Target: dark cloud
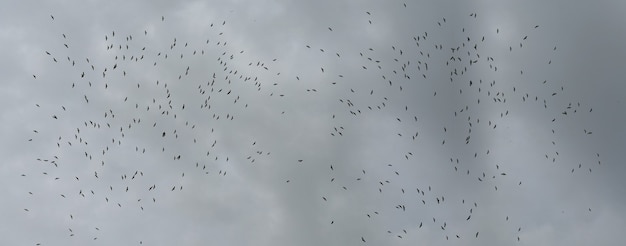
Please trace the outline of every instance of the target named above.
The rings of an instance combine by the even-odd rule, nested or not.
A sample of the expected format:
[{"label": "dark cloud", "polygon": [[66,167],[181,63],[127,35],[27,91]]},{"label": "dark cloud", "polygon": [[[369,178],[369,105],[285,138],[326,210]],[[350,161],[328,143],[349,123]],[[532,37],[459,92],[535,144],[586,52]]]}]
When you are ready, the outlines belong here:
[{"label": "dark cloud", "polygon": [[216,2],[59,2],[37,4],[23,3],[0,6],[1,67],[0,97],[2,128],[0,179],[4,188],[0,228],[4,244],[80,245],[88,244],[204,245],[210,243],[238,245],[400,245],[460,243],[467,245],[561,245],[616,244],[625,220],[621,157],[624,94],[621,41],[626,34],[619,4],[608,2],[590,4],[582,2],[466,3],[444,2],[428,5],[418,3],[334,1],[300,3],[292,1]]}]

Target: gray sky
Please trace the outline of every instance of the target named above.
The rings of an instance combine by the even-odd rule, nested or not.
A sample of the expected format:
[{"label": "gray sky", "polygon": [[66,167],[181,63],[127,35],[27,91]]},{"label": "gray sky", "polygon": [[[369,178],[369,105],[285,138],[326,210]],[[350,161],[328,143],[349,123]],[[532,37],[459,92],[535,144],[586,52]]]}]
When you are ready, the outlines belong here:
[{"label": "gray sky", "polygon": [[0,65],[1,149],[0,181],[3,201],[0,205],[0,244],[10,245],[332,245],[618,245],[626,223],[626,210],[623,156],[626,92],[623,43],[626,38],[625,4],[618,1],[543,1],[458,3],[454,1],[420,2],[382,1],[49,1],[42,3],[10,0],[0,3]]}]

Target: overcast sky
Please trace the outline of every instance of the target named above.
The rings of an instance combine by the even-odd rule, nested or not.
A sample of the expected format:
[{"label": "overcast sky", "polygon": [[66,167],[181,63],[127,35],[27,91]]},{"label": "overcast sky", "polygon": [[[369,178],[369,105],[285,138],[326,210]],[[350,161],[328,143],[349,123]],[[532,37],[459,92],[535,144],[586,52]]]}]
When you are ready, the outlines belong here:
[{"label": "overcast sky", "polygon": [[619,1],[521,1],[515,2],[471,1],[299,1],[6,1],[0,2],[0,154],[5,158],[0,166],[0,245],[507,245],[619,245],[626,225],[626,166],[623,161],[626,139],[625,81],[626,4]]}]

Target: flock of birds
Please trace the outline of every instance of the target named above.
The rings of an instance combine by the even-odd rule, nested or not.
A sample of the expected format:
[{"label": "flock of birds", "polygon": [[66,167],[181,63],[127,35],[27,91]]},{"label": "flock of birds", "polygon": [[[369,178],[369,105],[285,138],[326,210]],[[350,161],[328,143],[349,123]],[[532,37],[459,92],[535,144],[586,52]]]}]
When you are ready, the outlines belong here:
[{"label": "flock of birds", "polygon": [[[32,75],[34,81],[52,83],[67,95],[60,106],[43,101],[32,106],[45,117],[40,127],[29,133],[28,141],[50,144],[50,149],[35,160],[42,164],[37,172],[20,174],[25,178],[50,182],[59,192],[55,199],[70,203],[80,199],[90,199],[96,203],[141,212],[153,209],[165,195],[186,190],[187,179],[210,179],[225,178],[235,169],[248,168],[244,164],[269,166],[283,151],[251,136],[228,140],[235,126],[249,126],[255,118],[248,117],[251,111],[265,110],[264,117],[288,119],[294,113],[289,100],[308,100],[324,92],[322,100],[336,103],[322,121],[331,127],[319,134],[329,142],[346,143],[340,139],[368,134],[355,127],[369,121],[384,121],[386,125],[376,130],[379,134],[390,132],[385,141],[401,147],[381,153],[389,162],[363,165],[335,163],[323,164],[329,173],[328,182],[334,184],[318,198],[321,204],[330,203],[336,196],[356,190],[373,197],[382,194],[392,197],[387,207],[372,211],[365,208],[351,208],[370,218],[428,208],[445,208],[451,202],[465,211],[459,215],[468,223],[478,219],[473,213],[481,209],[481,200],[447,193],[433,184],[413,186],[416,182],[394,181],[396,177],[411,177],[417,163],[427,170],[429,165],[447,165],[450,177],[478,187],[489,187],[490,192],[503,192],[499,184],[523,186],[524,177],[511,172],[512,168],[504,159],[496,157],[498,146],[486,146],[487,136],[505,132],[509,117],[531,111],[550,116],[541,120],[550,127],[550,146],[541,154],[547,163],[558,163],[561,157],[559,137],[561,122],[571,121],[575,115],[593,113],[592,108],[574,100],[564,104],[566,89],[561,83],[539,78],[538,72],[508,67],[504,56],[523,53],[539,25],[529,25],[516,41],[503,48],[493,38],[506,31],[496,28],[488,33],[479,33],[469,23],[466,29],[443,17],[434,22],[431,32],[417,32],[406,37],[391,37],[403,41],[389,47],[367,46],[365,42],[345,51],[323,44],[303,43],[301,49],[310,57],[333,63],[307,69],[311,72],[279,71],[281,59],[251,59],[245,50],[231,47],[226,20],[220,20],[207,26],[206,38],[199,40],[161,37],[145,29],[131,34],[112,31],[102,35],[97,57],[69,57],[76,44],[72,33],[59,33],[57,46],[41,55],[49,59],[49,66],[66,71],[61,78],[50,78],[37,74]],[[380,232],[401,240],[425,226],[435,228],[445,240],[467,240],[481,237],[479,228],[468,233],[469,224],[451,224],[444,218],[430,217],[426,214],[405,225],[386,225],[389,229]],[[594,153],[593,161],[562,165],[571,174],[580,169],[588,172],[601,163],[599,153]],[[424,148],[444,152],[443,163],[420,159]],[[531,61],[548,70],[557,45],[545,48],[545,60]],[[82,230],[71,226],[77,215],[69,210],[68,238],[77,237]],[[522,241],[523,225],[511,221],[514,234],[510,241]],[[364,26],[377,24],[376,11],[363,12]],[[226,142],[245,140],[245,148],[229,152]],[[305,156],[284,165],[319,165]],[[350,221],[339,221],[331,216],[326,226],[350,226]],[[102,237],[101,226],[96,224],[89,237],[94,240]],[[284,177],[279,185],[291,185],[299,181],[294,177]],[[353,239],[367,245],[370,235],[362,234]],[[442,105],[452,110],[433,113],[432,105]],[[465,24],[480,18],[475,12],[463,18]],[[42,208],[38,205],[29,204],[24,210],[27,214]],[[325,35],[332,37],[340,30],[328,26]],[[341,73],[334,64],[343,64],[350,69],[348,73]],[[592,135],[591,129],[579,129],[579,135]],[[288,87],[288,83],[305,85],[306,89]],[[168,19],[164,15],[153,24],[166,23]],[[441,121],[429,122],[428,117],[437,117]],[[169,176],[152,181],[164,172]],[[54,24],[59,20],[51,15],[50,21]],[[38,196],[38,192],[29,192],[28,196]],[[425,105],[412,100],[431,102]],[[370,82],[358,81],[365,76]],[[424,142],[434,137],[437,141]]]}]

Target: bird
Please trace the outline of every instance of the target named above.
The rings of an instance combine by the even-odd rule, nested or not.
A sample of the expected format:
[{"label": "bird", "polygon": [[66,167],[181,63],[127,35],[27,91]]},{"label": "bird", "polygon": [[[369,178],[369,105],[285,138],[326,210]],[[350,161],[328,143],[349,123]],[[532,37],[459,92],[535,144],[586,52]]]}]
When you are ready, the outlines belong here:
[{"label": "bird", "polygon": [[[77,65],[65,67],[74,72],[67,75],[67,82],[62,79],[58,83],[67,83],[68,87],[59,87],[67,92],[58,95],[69,95],[62,101],[82,101],[81,94],[87,104],[76,104],[81,106],[80,112],[76,111],[76,107],[62,107],[63,111],[48,106],[40,101],[33,112],[39,112],[46,117],[42,124],[53,122],[55,127],[61,122],[59,133],[69,145],[61,145],[62,140],[54,138],[58,153],[59,159],[55,159],[54,166],[41,167],[51,175],[60,173],[73,165],[80,165],[92,170],[96,179],[104,185],[110,185],[110,194],[91,192],[94,197],[105,196],[105,202],[109,201],[108,196],[112,196],[112,203],[117,203],[119,208],[126,198],[115,195],[118,191],[113,191],[112,186],[126,184],[125,192],[133,193],[132,188],[144,181],[149,181],[156,173],[147,171],[144,177],[136,172],[128,180],[123,172],[141,167],[156,170],[165,165],[174,172],[181,171],[182,175],[169,181],[173,183],[170,191],[182,190],[183,185],[174,185],[182,178],[195,180],[201,174],[209,179],[214,178],[212,167],[217,175],[222,176],[226,174],[225,167],[236,167],[239,171],[252,170],[271,164],[280,165],[282,157],[277,154],[270,156],[261,139],[252,140],[252,145],[244,146],[239,144],[251,144],[245,140],[241,142],[227,140],[223,147],[216,144],[218,138],[230,139],[224,132],[236,132],[242,129],[236,118],[228,127],[222,124],[224,119],[233,120],[234,115],[243,115],[239,119],[249,119],[257,113],[251,108],[258,107],[262,108],[264,117],[280,112],[273,120],[279,128],[283,122],[291,122],[293,116],[292,112],[296,111],[305,116],[310,108],[297,108],[304,103],[313,107],[322,106],[326,111],[314,111],[331,126],[330,135],[318,136],[318,127],[311,128],[301,125],[297,128],[283,127],[284,134],[274,134],[263,118],[259,121],[264,128],[260,131],[245,129],[235,139],[245,136],[256,137],[265,135],[282,140],[279,136],[290,136],[295,129],[301,130],[295,136],[304,143],[322,143],[328,146],[343,146],[347,148],[358,148],[371,145],[373,151],[369,153],[370,149],[362,149],[366,155],[375,155],[391,163],[370,162],[364,163],[353,163],[349,161],[340,163],[341,167],[336,174],[333,170],[337,163],[329,164],[332,175],[313,172],[316,167],[315,160],[308,160],[307,165],[297,165],[292,168],[284,169],[293,172],[303,172],[315,179],[330,179],[330,185],[317,187],[324,202],[328,202],[325,196],[340,186],[346,196],[352,196],[354,191],[361,193],[366,197],[374,196],[376,189],[367,189],[370,180],[379,180],[378,191],[382,194],[382,189],[387,187],[383,201],[399,203],[395,208],[404,211],[413,207],[408,204],[402,205],[403,201],[410,192],[405,192],[412,183],[402,179],[392,178],[400,176],[399,172],[411,174],[407,168],[414,164],[424,165],[424,175],[433,175],[432,168],[446,167],[436,170],[456,172],[451,174],[467,173],[462,176],[483,172],[482,176],[473,174],[466,188],[497,181],[492,179],[500,178],[499,182],[505,182],[511,177],[518,177],[516,173],[500,162],[496,147],[491,149],[492,144],[482,145],[480,137],[485,131],[507,131],[510,101],[516,99],[520,102],[514,102],[515,108],[532,110],[535,105],[530,103],[534,90],[523,83],[511,82],[503,85],[488,78],[497,75],[498,58],[503,59],[509,55],[501,52],[492,53],[493,57],[481,57],[485,46],[489,44],[490,30],[478,30],[464,27],[478,15],[472,12],[469,16],[459,17],[458,25],[454,27],[454,19],[449,24],[446,18],[439,17],[430,22],[431,27],[436,27],[437,33],[417,32],[412,43],[405,42],[404,36],[388,35],[384,40],[391,49],[374,48],[374,44],[380,47],[377,42],[363,40],[362,44],[349,46],[337,41],[336,34],[346,35],[346,32],[334,32],[333,23],[322,24],[316,28],[327,27],[330,32],[324,39],[334,44],[332,48],[304,39],[302,43],[308,50],[313,46],[320,50],[308,55],[322,55],[320,58],[327,54],[335,53],[336,59],[314,59],[318,63],[309,67],[295,66],[291,69],[292,75],[281,75],[281,62],[293,63],[293,60],[273,58],[271,62],[250,56],[248,52],[232,47],[234,42],[229,41],[225,26],[226,20],[213,20],[206,23],[210,28],[200,31],[199,42],[190,37],[173,37],[163,24],[150,27],[157,29],[147,38],[147,30],[143,28],[144,40],[127,35],[125,44],[120,37],[121,31],[115,38],[115,32],[99,33],[97,37],[105,36],[106,45],[97,51],[98,57],[106,59],[98,59],[93,62],[85,58],[87,63],[97,75],[102,71],[103,79],[93,77],[91,72],[78,67],[85,63],[72,61],[69,54],[76,54],[76,50],[69,52],[69,48],[72,35],[62,35],[62,42],[55,42],[64,45],[65,49],[55,49],[44,52],[53,59],[48,63],[56,66]],[[445,204],[444,196],[446,187],[433,185],[427,189],[417,189],[418,196],[422,195],[422,204],[416,204],[426,208],[437,206],[452,213],[460,208]],[[552,135],[546,134],[547,138],[554,138],[558,135],[555,131],[560,123],[585,110],[590,107],[572,104],[567,108],[558,108],[553,111],[558,115],[552,115],[547,111],[539,115],[539,120],[544,116],[553,119]],[[550,97],[564,101],[566,90],[558,90],[558,82],[544,81],[547,91],[535,95],[538,110],[544,110],[553,104]],[[138,163],[114,163],[113,168],[122,173],[122,179],[114,181],[107,177],[110,172],[110,162],[111,154],[123,153],[128,150],[132,151],[133,145],[136,151],[146,154],[137,156]],[[429,153],[418,152],[420,144],[429,144],[433,136],[437,140],[433,143],[442,148],[431,151],[449,155],[452,168],[448,169],[446,164],[423,162]],[[347,201],[350,209],[364,214],[369,218],[368,222],[379,223],[363,203],[362,196],[355,196],[355,200]],[[195,73],[197,61],[205,58],[216,59],[213,73]],[[288,174],[277,180],[279,185],[285,179],[286,188],[299,192],[305,183]],[[417,96],[424,92],[433,93],[433,97],[422,98],[426,103],[413,104],[410,112],[405,99],[412,95]],[[423,114],[428,105],[440,105],[442,100],[446,100],[446,107],[441,108],[441,112],[426,116],[433,119],[421,117],[419,121],[416,115]],[[63,148],[81,148],[77,153],[91,159],[94,151],[103,155],[93,155],[96,160],[83,162],[74,160],[72,151]],[[167,60],[168,55],[177,57],[175,62],[180,65],[180,70],[175,69],[166,75],[162,73],[163,64],[169,68],[173,61]],[[288,81],[308,84],[303,87],[311,94],[302,94],[286,85]],[[374,8],[365,12],[369,23],[357,22],[358,25],[373,27],[372,23],[377,21]],[[369,134],[362,125],[385,123],[385,119],[393,124],[374,129],[374,135]],[[80,195],[84,196],[81,189],[88,187],[89,177],[83,177],[81,181],[75,175],[77,188]],[[457,41],[441,42],[441,32],[455,31],[453,37],[458,37]],[[158,149],[160,144],[163,154],[171,155],[176,164],[172,164],[163,158],[153,158],[161,155],[150,150]],[[554,150],[546,151],[546,159],[556,161],[567,152],[561,151],[560,155]],[[153,185],[146,189],[153,194],[153,204],[164,191]],[[183,152],[189,153],[189,159],[196,159],[195,169],[180,158]],[[89,120],[74,121],[76,113],[94,111],[88,115]],[[85,128],[63,132],[64,125],[84,124]],[[111,136],[111,143],[106,143],[93,135],[96,130],[106,136]],[[25,137],[32,143],[42,142],[46,134]],[[151,74],[150,82],[133,78],[139,73]],[[492,161],[497,163],[495,173],[489,166],[472,164]],[[32,71],[34,82],[47,79],[45,75]],[[590,138],[591,131],[579,128],[573,132]],[[160,130],[162,138],[151,139],[151,144],[143,147],[151,134],[157,134]],[[528,37],[524,34],[511,34],[521,39],[516,41],[524,44]],[[241,159],[262,165],[254,167],[242,165]],[[357,175],[355,184],[344,178],[350,173]],[[515,73],[522,81],[529,72],[518,69],[520,73]],[[471,219],[474,207],[478,211],[477,202],[470,208],[466,221]],[[437,65],[434,70],[442,72],[442,76],[433,78],[430,72]],[[440,225],[441,232],[453,230],[444,222]],[[305,73],[309,68],[313,71],[318,66],[323,74]],[[389,145],[393,147],[381,152],[375,149],[383,145]],[[68,63],[55,59],[68,53]],[[479,113],[486,109],[494,110],[493,116]],[[198,186],[192,188],[213,190],[216,186]],[[497,186],[493,183],[495,190],[507,191],[507,186]],[[76,198],[63,191],[62,197],[68,200]],[[249,68],[244,70],[232,64],[248,64]],[[144,127],[139,118],[143,121],[149,120],[152,127]],[[390,228],[400,228],[396,221],[391,221]],[[362,165],[374,168],[367,174]],[[330,97],[336,105],[323,103]],[[441,122],[446,124],[425,124],[426,121]],[[240,149],[241,151],[226,154],[232,148]],[[505,125],[504,129],[496,129],[496,123]],[[380,215],[389,216],[388,211],[380,210]],[[474,222],[481,223],[482,217],[474,217]],[[162,42],[157,40],[160,35],[168,38]],[[293,155],[297,156],[298,146],[293,147]],[[59,177],[55,178],[60,183],[69,181]],[[229,107],[222,106],[224,101],[232,102]],[[112,98],[106,97],[107,92],[117,95]],[[205,153],[206,157],[198,156],[190,153]],[[515,54],[511,44],[508,44],[511,54]],[[153,41],[170,45],[157,46]],[[547,61],[552,57],[536,56]],[[393,167],[389,172],[382,168],[386,166]],[[180,79],[173,85],[170,78]],[[384,140],[377,142],[373,140],[374,136]],[[197,158],[207,158],[207,163],[199,164],[203,159]],[[167,183],[169,177],[158,177]],[[441,48],[446,44],[450,46],[451,50]],[[547,48],[553,47],[554,51],[557,47],[546,43]],[[332,94],[328,94],[330,87],[335,87]],[[91,165],[93,161],[102,163],[97,166]],[[556,148],[558,141],[552,141],[552,146]],[[269,51],[282,55],[284,51]],[[434,62],[433,57],[437,61],[444,59],[445,63]],[[469,100],[457,100],[460,95]],[[540,104],[543,95],[545,99],[544,106]],[[225,177],[221,182],[233,182]],[[332,69],[328,73],[324,72],[330,65]],[[89,57],[93,54],[86,51],[85,57]],[[332,213],[340,213],[344,210],[333,210]],[[464,197],[462,204],[472,197]],[[406,236],[396,233],[398,239]],[[61,39],[57,32],[53,38]],[[138,66],[143,62],[151,66]],[[51,164],[52,158],[44,157],[40,160],[49,159]],[[486,155],[476,155],[484,150]],[[333,200],[323,205],[335,204]],[[407,136],[411,136],[412,142],[407,141]],[[144,210],[144,204],[139,204],[140,209]],[[93,100],[90,105],[87,94]],[[97,86],[99,82],[104,83],[103,87]],[[405,120],[412,116],[415,121]],[[533,46],[527,45],[523,49],[529,49]],[[516,110],[511,110],[511,115],[515,115]],[[198,117],[212,114],[213,117]],[[296,159],[299,163],[303,163],[303,159]],[[30,174],[23,178],[34,178]],[[351,66],[359,63],[360,68]],[[140,197],[136,203],[143,203]],[[45,129],[37,128],[44,134]],[[442,87],[442,79],[447,85]],[[447,132],[447,127],[451,127],[451,132]],[[207,149],[212,139],[214,143]],[[442,145],[437,145],[437,141],[442,141]],[[335,224],[332,216],[330,224]],[[491,235],[483,235],[484,240]],[[542,72],[532,73],[541,76]],[[475,160],[470,157],[473,151]],[[255,68],[253,60],[258,61]],[[533,23],[530,27],[539,27]],[[356,168],[362,169],[362,175]],[[410,13],[398,12],[399,15]],[[146,212],[151,207],[145,206]],[[501,111],[499,118],[495,115]],[[477,140],[476,131],[480,134]],[[493,189],[484,192],[495,192]],[[225,47],[227,41],[230,48]],[[329,53],[325,53],[325,49],[329,49]],[[432,91],[424,90],[432,87]],[[380,80],[381,84],[373,83]],[[420,222],[419,229],[424,225]],[[407,3],[402,4],[407,9]],[[162,34],[169,32],[170,36]],[[49,51],[56,54],[53,57]],[[321,76],[331,76],[326,79]],[[375,89],[378,95],[373,95]],[[103,118],[101,110],[105,111]],[[187,144],[193,140],[193,145]],[[165,19],[162,14],[161,22]],[[512,67],[513,72],[518,68]],[[177,148],[185,145],[184,149]],[[502,164],[503,170],[498,169]],[[151,20],[158,23],[158,19]],[[499,34],[498,27],[495,34]],[[72,82],[72,89],[68,88]],[[433,223],[437,223],[434,216]],[[478,238],[478,231],[474,237]],[[532,35],[533,40],[538,38]],[[420,134],[426,132],[427,136]],[[210,133],[207,126],[211,127]],[[480,183],[476,182],[475,176]],[[299,51],[310,51],[303,49]],[[340,136],[344,139],[338,140]],[[360,239],[365,242],[364,237]]]}]

